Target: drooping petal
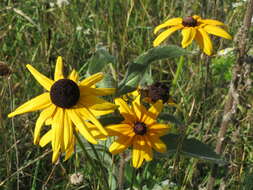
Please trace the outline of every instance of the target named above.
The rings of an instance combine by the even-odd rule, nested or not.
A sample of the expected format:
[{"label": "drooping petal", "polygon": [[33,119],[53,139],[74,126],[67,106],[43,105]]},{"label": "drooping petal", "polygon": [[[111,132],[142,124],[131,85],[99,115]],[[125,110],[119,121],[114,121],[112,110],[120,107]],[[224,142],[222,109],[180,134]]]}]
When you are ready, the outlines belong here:
[{"label": "drooping petal", "polygon": [[73,70],[72,71],[68,77],[68,79],[69,79],[75,82],[76,83],[77,83],[79,79],[78,73],[75,69]]},{"label": "drooping petal", "polygon": [[114,110],[118,107],[116,105],[102,99],[92,95],[88,96],[86,95],[82,95],[81,93],[81,96],[78,102],[77,106],[78,107],[79,107],[78,105],[81,105],[81,107],[85,107],[96,110]]},{"label": "drooping petal", "polygon": [[52,141],[53,135],[53,131],[50,129],[46,134],[42,136],[39,142],[39,144],[42,148],[43,147],[48,144],[48,143]]},{"label": "drooping petal", "polygon": [[60,148],[59,148],[55,150],[54,149],[52,159],[52,163],[54,163],[58,160],[60,153]]},{"label": "drooping petal", "polygon": [[148,137],[152,146],[152,148],[153,148],[158,152],[162,152],[160,153],[166,152],[167,149],[166,144],[165,144],[159,139],[160,138],[154,135],[147,135],[147,139]]},{"label": "drooping petal", "polygon": [[49,117],[53,117],[54,113],[56,109],[56,106],[54,105],[52,105],[50,106],[41,112],[39,117],[36,122],[34,133],[34,144],[38,144],[40,136],[40,132],[42,127],[44,123]]},{"label": "drooping petal", "polygon": [[143,144],[141,137],[142,136],[136,135],[133,140],[133,144],[132,159],[132,163],[134,168],[139,168],[142,164],[144,160],[144,154],[143,149],[141,145],[142,144]]},{"label": "drooping petal", "polygon": [[157,36],[157,37],[153,42],[153,46],[155,47],[159,45],[161,43],[173,33],[178,30],[184,27],[181,25],[177,25],[179,26],[175,26],[168,29]]},{"label": "drooping petal", "polygon": [[50,91],[51,86],[53,85],[54,81],[45,76],[39,72],[33,67],[31,65],[27,64],[26,66],[31,73],[38,82],[48,91]]},{"label": "drooping petal", "polygon": [[149,134],[154,134],[158,136],[162,136],[168,133],[171,127],[170,125],[157,123],[155,124],[154,124],[148,127],[148,130]]},{"label": "drooping petal", "polygon": [[232,37],[223,29],[219,27],[210,25],[206,25],[206,27],[205,25],[203,29],[208,33],[211,34],[221,37],[222,37],[226,39],[232,39]]},{"label": "drooping petal", "polygon": [[86,86],[90,87],[103,79],[104,76],[103,73],[97,73],[83,80],[78,84],[81,86]]},{"label": "drooping petal", "polygon": [[63,138],[64,126],[64,122],[65,110],[61,108],[58,108],[53,119],[53,125],[54,135],[54,139],[52,143],[53,143],[53,151],[60,149],[62,146],[63,148]]},{"label": "drooping petal", "polygon": [[143,117],[142,122],[143,122],[147,125],[149,125],[153,124],[156,120],[157,117],[162,110],[163,108],[163,104],[162,100],[158,100],[157,102],[150,107],[148,111]]},{"label": "drooping petal", "polygon": [[204,43],[203,38],[200,32],[197,30],[196,32],[195,39],[197,43],[200,47],[202,50],[204,47]]},{"label": "drooping petal", "polygon": [[120,153],[129,147],[132,141],[132,137],[130,137],[126,135],[127,136],[120,136],[117,140],[113,142],[109,148],[109,150],[112,154],[116,154]]},{"label": "drooping petal", "polygon": [[51,102],[49,93],[44,93],[28,101],[27,102],[20,106],[14,111],[8,115],[8,117],[12,117],[16,115],[21,114],[38,110],[46,108],[52,104]]},{"label": "drooping petal", "polygon": [[93,144],[97,144],[97,141],[95,139],[87,129],[87,127],[86,127],[84,122],[79,115],[78,112],[77,112],[73,109],[69,109],[68,108],[67,113],[71,120],[83,136],[85,138],[90,142]]},{"label": "drooping petal", "polygon": [[107,136],[101,133],[96,126],[89,122],[85,122],[87,121],[84,122],[90,132],[95,139],[98,139],[105,140]]},{"label": "drooping petal", "polygon": [[74,140],[74,137],[71,143],[71,147],[70,145],[68,148],[67,150],[66,148],[65,157],[64,161],[68,160],[73,153],[74,151],[75,138]]},{"label": "drooping petal", "polygon": [[211,19],[202,19],[201,22],[202,23],[209,25],[222,26],[226,25],[225,24],[219,21]]},{"label": "drooping petal", "polygon": [[133,127],[128,124],[112,124],[114,125],[110,125],[106,126],[106,129],[108,133],[108,136],[119,136],[123,134],[128,134],[132,132],[133,132]]},{"label": "drooping petal", "polygon": [[166,27],[173,26],[177,25],[182,24],[182,18],[174,18],[167,20],[167,21],[162,24],[161,24],[156,27],[155,26],[154,33],[155,34],[161,29]]},{"label": "drooping petal", "polygon": [[195,37],[196,33],[196,28],[192,27],[186,27],[182,29],[183,40],[182,40],[181,44],[183,48],[185,48],[190,45]]},{"label": "drooping petal", "polygon": [[71,144],[73,137],[73,128],[72,123],[67,113],[66,114],[66,110],[65,109],[64,122],[64,134],[63,132],[64,139],[64,149],[66,150],[70,147],[68,146],[72,146]]},{"label": "drooping petal", "polygon": [[85,86],[80,86],[79,88],[80,90],[82,95],[87,95],[102,96],[110,95],[115,93],[115,88],[92,88]]},{"label": "drooping petal", "polygon": [[206,54],[210,56],[212,53],[212,48],[213,50],[212,45],[212,43],[209,36],[202,28],[198,28],[198,30],[202,37],[203,41],[203,45],[204,45],[203,49]]},{"label": "drooping petal", "polygon": [[88,120],[92,122],[101,132],[102,133],[105,135],[108,135],[107,131],[104,128],[98,120],[89,110],[84,107],[85,108],[78,109],[78,111],[85,120]]},{"label": "drooping petal", "polygon": [[56,81],[64,78],[63,73],[63,64],[62,57],[60,56],[58,56],[56,63],[54,77],[54,81]]}]

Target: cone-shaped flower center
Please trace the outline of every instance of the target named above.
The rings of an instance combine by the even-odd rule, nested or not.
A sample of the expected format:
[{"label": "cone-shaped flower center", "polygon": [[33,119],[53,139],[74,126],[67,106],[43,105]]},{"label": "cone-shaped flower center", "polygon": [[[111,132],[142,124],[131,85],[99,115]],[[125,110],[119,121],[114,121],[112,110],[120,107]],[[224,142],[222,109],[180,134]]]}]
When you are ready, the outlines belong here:
[{"label": "cone-shaped flower center", "polygon": [[189,27],[194,27],[198,25],[197,20],[195,20],[192,16],[188,16],[184,18],[183,19],[182,24],[184,25],[182,26]]},{"label": "cone-shaped flower center", "polygon": [[80,91],[77,84],[73,81],[69,79],[60,79],[53,84],[50,90],[50,97],[52,102],[56,105],[63,108],[70,108],[75,105],[78,101],[80,96]]},{"label": "cone-shaped flower center", "polygon": [[168,101],[169,99],[169,88],[168,84],[158,82],[154,84],[150,86],[149,85],[148,91],[148,95],[151,99],[152,102],[155,102],[159,100],[163,100],[164,103]]},{"label": "cone-shaped flower center", "polygon": [[142,135],[146,134],[147,130],[147,128],[145,124],[145,123],[140,122],[136,122],[134,125],[134,129],[133,129],[136,135]]}]

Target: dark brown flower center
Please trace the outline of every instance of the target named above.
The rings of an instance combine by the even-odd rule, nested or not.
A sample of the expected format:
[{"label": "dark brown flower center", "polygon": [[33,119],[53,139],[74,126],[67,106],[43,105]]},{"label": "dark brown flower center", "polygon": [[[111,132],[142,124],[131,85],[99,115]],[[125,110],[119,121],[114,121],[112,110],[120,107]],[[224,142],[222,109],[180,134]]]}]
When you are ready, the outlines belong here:
[{"label": "dark brown flower center", "polygon": [[195,20],[192,16],[188,16],[184,18],[183,19],[182,24],[184,25],[182,26],[189,27],[194,27],[198,25],[197,20]]},{"label": "dark brown flower center", "polygon": [[78,101],[80,96],[80,91],[77,84],[73,81],[69,79],[60,79],[53,84],[50,90],[50,97],[52,102],[56,105],[63,108],[70,108],[75,105]]},{"label": "dark brown flower center", "polygon": [[159,100],[163,100],[164,103],[168,101],[169,99],[169,93],[170,87],[169,89],[169,84],[165,83],[156,82],[156,83],[150,86],[149,85],[148,91],[148,95],[153,103],[154,102],[155,102]]},{"label": "dark brown flower center", "polygon": [[146,134],[147,130],[147,128],[145,124],[145,123],[140,122],[136,122],[134,125],[134,129],[133,129],[136,135],[142,135]]}]

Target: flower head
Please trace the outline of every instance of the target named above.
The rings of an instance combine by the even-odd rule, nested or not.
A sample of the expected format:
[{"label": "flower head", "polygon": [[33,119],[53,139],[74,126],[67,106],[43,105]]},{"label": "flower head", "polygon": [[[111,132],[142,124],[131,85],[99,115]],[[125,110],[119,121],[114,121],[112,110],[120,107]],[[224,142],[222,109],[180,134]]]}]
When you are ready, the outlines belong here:
[{"label": "flower head", "polygon": [[[56,162],[61,152],[65,152],[65,159],[68,159],[74,150],[75,141],[74,130],[79,132],[90,142],[95,144],[97,142],[95,138],[101,134],[106,135],[108,134],[96,117],[97,116],[107,114],[113,112],[116,107],[115,105],[97,97],[112,94],[115,90],[111,88],[95,88],[95,84],[103,79],[103,73],[97,73],[79,82],[78,74],[74,69],[66,79],[62,73],[63,67],[62,58],[58,56],[54,76],[54,80],[52,80],[40,73],[30,65],[26,65],[28,69],[37,81],[45,88],[46,92],[30,100],[19,107],[7,116],[12,117],[16,115],[38,110],[42,110],[39,117],[36,122],[34,133],[34,143],[43,146],[51,142],[53,152],[52,163]],[[44,123],[52,126],[45,135],[40,139],[40,132]]]},{"label": "flower head", "polygon": [[151,161],[153,158],[152,148],[159,152],[166,152],[166,145],[161,141],[159,137],[165,135],[169,131],[170,127],[169,125],[157,123],[156,119],[163,107],[163,104],[161,100],[152,105],[148,111],[140,102],[140,96],[136,96],[138,97],[132,102],[132,106],[128,106],[126,102],[122,98],[118,98],[114,101],[119,107],[120,114],[124,117],[124,121],[122,123],[108,126],[106,128],[108,132],[109,136],[118,136],[118,139],[110,146],[109,150],[112,154],[116,154],[120,153],[126,149],[131,146],[133,147],[132,154],[132,161],[133,167],[138,168],[141,166],[144,160]]},{"label": "flower head", "polygon": [[223,28],[219,27],[225,25],[221,22],[216,20],[208,19],[203,19],[199,16],[195,15],[194,16],[190,16],[183,18],[173,18],[168,20],[164,23],[160,25],[157,26],[154,30],[155,35],[159,30],[160,30],[164,28],[169,28],[160,34],[159,34],[152,44],[155,46],[157,46],[161,43],[173,33],[178,30],[182,30],[182,34],[183,38],[181,44],[183,48],[185,48],[191,44],[194,38],[198,44],[203,50],[205,54],[210,55],[212,54],[212,43],[208,34],[212,34],[227,39],[232,39],[232,38]]}]

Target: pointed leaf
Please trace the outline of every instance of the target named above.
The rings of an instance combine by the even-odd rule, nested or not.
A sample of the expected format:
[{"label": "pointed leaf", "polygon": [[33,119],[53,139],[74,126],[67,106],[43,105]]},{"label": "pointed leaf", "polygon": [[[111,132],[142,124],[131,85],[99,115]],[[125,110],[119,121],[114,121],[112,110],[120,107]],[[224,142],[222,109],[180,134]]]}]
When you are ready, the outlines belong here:
[{"label": "pointed leaf", "polygon": [[158,60],[167,58],[170,59],[178,57],[184,55],[188,54],[188,52],[182,48],[179,47],[174,45],[169,45],[165,46],[160,46],[150,49],[149,50],[138,57],[129,65],[125,78],[120,82],[118,91],[116,96],[119,96],[131,91],[136,88],[140,81],[143,77],[147,69],[153,61],[157,61]]},{"label": "pointed leaf", "polygon": [[167,145],[167,152],[162,154],[160,153],[155,154],[157,155],[165,157],[166,157],[172,153],[178,152],[185,155],[196,158],[205,160],[216,163],[222,165],[226,164],[226,161],[223,160],[220,155],[216,154],[209,146],[194,138],[186,139],[188,138],[181,140],[180,136],[175,134],[169,134],[162,137],[161,138],[163,142]]}]

